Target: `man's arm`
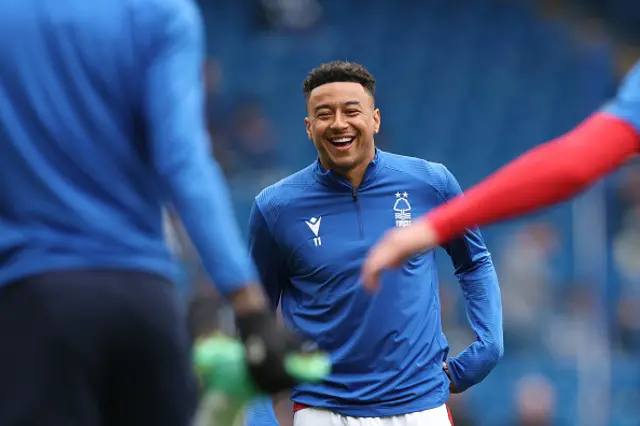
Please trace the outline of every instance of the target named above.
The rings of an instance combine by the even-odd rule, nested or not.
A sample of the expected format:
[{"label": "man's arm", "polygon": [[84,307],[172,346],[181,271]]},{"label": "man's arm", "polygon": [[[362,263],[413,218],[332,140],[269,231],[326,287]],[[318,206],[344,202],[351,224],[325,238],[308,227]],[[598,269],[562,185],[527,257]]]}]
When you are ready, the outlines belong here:
[{"label": "man's arm", "polygon": [[526,214],[570,198],[597,180],[618,168],[640,151],[640,61],[626,76],[615,97],[607,105],[564,136],[531,150],[474,187],[466,191],[466,195],[429,214],[427,218],[439,241],[443,242],[456,235],[466,228],[475,225],[480,226]]},{"label": "man's arm", "polygon": [[[282,292],[288,281],[284,261],[281,256],[278,245],[257,202],[252,207],[249,223],[249,251],[257,267],[259,276],[274,312],[278,306]],[[247,410],[247,426],[277,426],[278,422],[274,412],[274,407],[278,394],[272,398],[262,398],[254,400]]]},{"label": "man's arm", "polygon": [[281,255],[280,249],[258,203],[259,202],[255,202],[250,213],[249,226],[249,251],[258,271],[258,275],[270,302],[273,312],[277,309],[282,291],[288,283],[285,262]]},{"label": "man's arm", "polygon": [[411,229],[395,229],[388,232],[370,251],[362,270],[362,280],[364,287],[374,292],[379,286],[381,272],[385,269],[398,267],[408,257],[418,252],[446,242],[473,226],[481,226],[527,214],[570,198],[597,180],[619,167],[640,151],[640,61],[628,74],[615,99],[602,110],[590,117],[572,131],[561,137],[531,150],[501,169],[454,200],[429,212],[423,221],[417,221]]},{"label": "man's arm", "polygon": [[[462,236],[452,240],[443,246],[451,257],[464,297],[467,317],[476,335],[476,341],[456,357],[447,360],[447,371],[456,391],[461,392],[480,382],[490,373],[502,356],[504,348],[503,343],[502,312],[501,295],[497,276],[490,255],[478,229],[466,230]],[[458,183],[452,174],[445,169],[448,182],[445,199],[453,198],[462,192]]]},{"label": "man's arm", "polygon": [[598,113],[588,119],[575,129],[564,136],[533,149],[504,167],[482,182],[466,191],[464,195],[436,209],[425,216],[436,234],[438,242],[443,243],[472,226],[483,225],[523,215],[568,199],[602,177],[618,168],[640,150],[640,137],[630,124],[607,113]]},{"label": "man's arm", "polygon": [[258,287],[247,289],[256,279],[255,271],[237,226],[225,179],[210,152],[210,144],[204,121],[204,95],[202,74],[204,59],[203,24],[197,7],[190,1],[158,2],[158,6],[136,11],[137,23],[135,30],[140,43],[145,69],[142,91],[142,108],[147,125],[151,159],[156,170],[169,193],[183,223],[214,283],[223,294],[230,296],[234,305],[241,310],[265,304]]},{"label": "man's arm", "polygon": [[142,108],[147,125],[151,159],[159,176],[173,198],[173,202],[206,268],[217,287],[232,303],[241,337],[246,348],[248,368],[255,385],[265,393],[273,394],[289,388],[297,382],[286,371],[285,360],[288,353],[300,351],[300,341],[278,326],[269,309],[263,290],[257,282],[255,267],[243,243],[234,215],[225,179],[210,153],[210,146],[204,123],[203,56],[203,27],[198,9],[191,0],[157,1],[156,10],[152,10],[150,2],[142,2],[145,10],[138,10],[136,15],[144,24],[137,23],[135,31],[141,42],[141,54],[146,65],[142,91]]}]

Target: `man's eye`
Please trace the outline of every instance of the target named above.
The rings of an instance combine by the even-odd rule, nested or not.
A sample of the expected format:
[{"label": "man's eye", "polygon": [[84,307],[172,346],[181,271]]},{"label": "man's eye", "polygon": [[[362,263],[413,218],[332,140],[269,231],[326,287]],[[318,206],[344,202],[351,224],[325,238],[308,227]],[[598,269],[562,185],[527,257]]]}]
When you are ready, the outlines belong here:
[{"label": "man's eye", "polygon": [[359,110],[348,110],[347,109],[346,114],[351,115],[353,115],[359,113]]},{"label": "man's eye", "polygon": [[331,115],[331,113],[327,112],[322,112],[317,114],[318,117],[326,117]]}]

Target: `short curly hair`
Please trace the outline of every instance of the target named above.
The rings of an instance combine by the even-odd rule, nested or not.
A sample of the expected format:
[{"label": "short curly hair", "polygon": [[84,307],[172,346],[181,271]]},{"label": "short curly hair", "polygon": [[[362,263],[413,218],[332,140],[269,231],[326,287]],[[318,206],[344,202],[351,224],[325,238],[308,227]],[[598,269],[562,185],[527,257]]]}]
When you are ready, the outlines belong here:
[{"label": "short curly hair", "polygon": [[375,95],[375,87],[376,81],[372,74],[363,66],[357,63],[342,61],[332,61],[334,62],[325,63],[315,68],[308,74],[303,83],[303,91],[305,98],[309,98],[311,92],[316,88],[325,84],[337,82],[353,82],[358,83],[364,87],[372,96]]}]

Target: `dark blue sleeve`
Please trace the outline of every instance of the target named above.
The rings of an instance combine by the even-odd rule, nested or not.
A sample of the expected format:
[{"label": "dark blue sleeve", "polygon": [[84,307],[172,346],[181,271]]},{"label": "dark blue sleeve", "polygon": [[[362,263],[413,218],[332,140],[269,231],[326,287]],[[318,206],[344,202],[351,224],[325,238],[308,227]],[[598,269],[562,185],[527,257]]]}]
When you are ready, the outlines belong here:
[{"label": "dark blue sleeve", "polygon": [[277,309],[282,291],[288,282],[288,278],[284,259],[282,258],[280,249],[257,202],[253,206],[250,216],[249,227],[249,251],[256,265],[259,277],[270,300],[274,311]]},{"label": "dark blue sleeve", "polygon": [[[467,317],[476,335],[476,341],[456,357],[447,360],[448,366],[452,381],[459,391],[463,391],[483,380],[494,369],[504,352],[501,295],[497,275],[489,253],[478,229],[469,229],[460,237],[443,246],[451,258],[463,293]],[[463,192],[454,176],[445,167],[446,187],[445,199],[449,200]]]},{"label": "dark blue sleeve", "polygon": [[616,96],[602,108],[602,111],[613,115],[629,123],[634,127],[636,131],[640,133],[640,60],[628,73],[625,78],[618,91]]},{"label": "dark blue sleeve", "polygon": [[177,211],[204,264],[214,283],[223,294],[227,294],[255,280],[255,271],[241,236],[231,204],[226,182],[218,165],[212,157],[204,119],[203,66],[204,55],[203,26],[197,7],[191,1],[160,2],[166,8],[153,11],[145,10],[145,26],[138,26],[137,33],[142,41],[145,68],[142,95],[142,108],[147,125],[151,158],[162,183],[168,190]]}]

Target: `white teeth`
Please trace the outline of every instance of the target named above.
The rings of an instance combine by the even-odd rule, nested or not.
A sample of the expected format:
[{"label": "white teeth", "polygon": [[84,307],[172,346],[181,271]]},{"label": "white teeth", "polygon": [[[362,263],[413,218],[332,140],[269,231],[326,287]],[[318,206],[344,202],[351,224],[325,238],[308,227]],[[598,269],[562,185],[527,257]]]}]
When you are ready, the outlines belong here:
[{"label": "white teeth", "polygon": [[353,139],[351,138],[342,138],[338,139],[333,139],[332,142],[335,143],[347,143],[351,141]]}]

